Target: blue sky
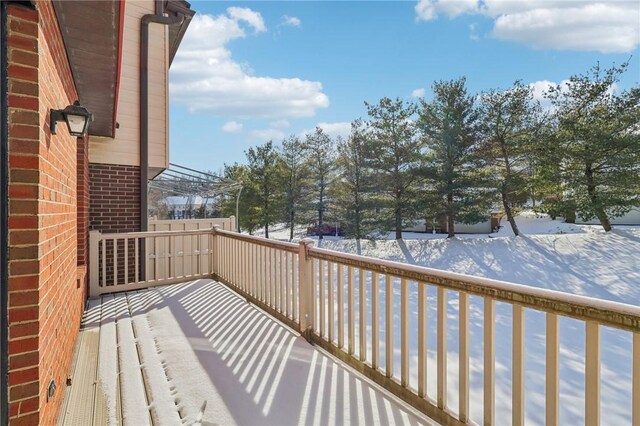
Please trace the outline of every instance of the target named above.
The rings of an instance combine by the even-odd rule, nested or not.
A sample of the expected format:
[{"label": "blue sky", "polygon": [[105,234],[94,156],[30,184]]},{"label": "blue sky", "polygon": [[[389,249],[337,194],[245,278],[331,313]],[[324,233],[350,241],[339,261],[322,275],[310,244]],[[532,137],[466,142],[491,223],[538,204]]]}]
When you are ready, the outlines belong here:
[{"label": "blue sky", "polygon": [[582,73],[598,62],[607,67],[631,59],[629,69],[620,84],[620,89],[638,85],[640,80],[640,3],[633,0],[592,1],[588,0],[423,0],[419,2],[401,1],[331,1],[191,2],[197,12],[170,70],[170,157],[172,162],[202,170],[220,171],[224,163],[245,162],[244,150],[272,139],[276,142],[291,134],[300,135],[318,125],[334,136],[348,132],[349,122],[359,117],[367,118],[364,101],[375,102],[384,96],[416,100],[419,95],[429,98],[432,81],[467,76],[469,90],[474,93],[491,88],[507,88],[517,79],[534,86],[539,94],[550,82],[559,83],[573,74]]}]

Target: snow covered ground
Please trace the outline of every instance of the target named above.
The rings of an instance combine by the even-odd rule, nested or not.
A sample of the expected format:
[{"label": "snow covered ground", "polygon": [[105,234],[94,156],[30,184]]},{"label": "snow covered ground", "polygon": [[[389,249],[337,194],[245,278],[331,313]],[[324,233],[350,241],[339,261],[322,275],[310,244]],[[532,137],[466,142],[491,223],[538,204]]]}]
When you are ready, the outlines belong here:
[{"label": "snow covered ground", "polygon": [[[506,219],[502,221],[500,231],[492,234],[460,234],[452,239],[447,239],[445,234],[403,233],[403,241],[396,241],[391,233],[386,239],[361,241],[361,255],[402,262],[439,269],[594,297],[631,304],[640,304],[640,226],[618,226],[610,233],[605,233],[600,226],[563,223],[562,219],[552,220],[546,215],[525,212],[516,217],[523,238],[513,238],[513,233]],[[356,241],[339,237],[325,236],[323,240],[313,237],[316,246],[348,253],[358,253]],[[288,229],[277,227],[270,231],[270,239],[288,240]],[[294,242],[305,236],[303,227],[297,227]]]},{"label": "snow covered ground", "polygon": [[[360,250],[362,255],[414,264],[636,305],[640,304],[640,227],[615,227],[614,232],[604,233],[600,226],[568,224],[526,211],[517,217],[519,228],[526,236],[515,238],[505,219],[499,232],[489,235],[460,235],[453,239],[446,239],[444,235],[405,233],[402,241],[393,240],[393,234],[384,240],[362,241]],[[601,404],[603,425],[631,424],[631,334],[602,326],[601,331]],[[560,330],[561,424],[584,424],[584,367],[585,323],[561,317]],[[526,420],[528,424],[544,424],[545,350],[545,315],[540,312],[527,310],[525,319],[526,335]],[[509,424],[511,420],[511,308],[508,304],[496,303],[496,416],[499,424]],[[472,296],[470,309],[471,375],[471,419],[482,424],[483,382],[483,300]],[[448,407],[457,412],[458,297],[454,292],[448,292]],[[429,288],[428,335],[428,395],[435,399],[436,385],[436,320],[436,296],[434,288]],[[356,242],[337,237],[325,237],[318,245],[324,248],[351,253],[358,252]],[[411,385],[417,386],[417,338],[409,337],[412,350]],[[410,300],[413,337],[417,327],[417,290],[414,285]],[[270,232],[272,238],[287,240],[288,230]],[[399,286],[397,282],[394,288],[395,304],[399,306]],[[304,229],[298,229],[297,238],[303,237]],[[399,320],[396,314],[394,326],[398,328]]]}]

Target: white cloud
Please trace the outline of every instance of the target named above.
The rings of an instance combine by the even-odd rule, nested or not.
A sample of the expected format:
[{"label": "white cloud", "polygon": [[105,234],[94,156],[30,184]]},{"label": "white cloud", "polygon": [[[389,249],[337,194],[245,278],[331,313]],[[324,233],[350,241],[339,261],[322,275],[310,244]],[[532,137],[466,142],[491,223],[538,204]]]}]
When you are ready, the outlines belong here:
[{"label": "white cloud", "polygon": [[220,116],[247,118],[294,117],[309,117],[314,115],[317,109],[329,107],[329,99],[322,91],[322,83],[298,78],[276,78],[265,76],[256,76],[247,64],[240,64],[233,60],[231,52],[225,45],[232,40],[246,37],[245,27],[258,32],[267,31],[261,14],[245,8],[229,8],[225,14],[215,16],[209,15],[195,15],[171,67],[170,89],[172,101],[185,105],[191,111],[204,111]]},{"label": "white cloud", "polygon": [[411,97],[420,98],[424,97],[425,93],[425,89],[423,88],[416,88],[418,89],[414,89],[411,94]]},{"label": "white cloud", "polygon": [[222,127],[223,132],[231,133],[237,133],[241,132],[243,128],[243,124],[235,121],[228,121],[230,122],[226,122]]},{"label": "white cloud", "polygon": [[337,138],[339,136],[343,138],[347,138],[351,131],[351,122],[334,122],[330,123],[324,122],[320,122],[312,129],[306,129],[301,132],[303,136],[311,133],[315,131],[315,127],[319,127],[328,135],[333,138]]},{"label": "white cloud", "polygon": [[478,0],[420,0],[415,8],[418,20],[422,20],[427,21],[436,19],[441,13],[453,18],[463,14],[477,11],[479,7]]},{"label": "white cloud", "polygon": [[295,27],[300,28],[302,24],[301,20],[297,17],[293,16],[283,15],[282,17],[282,21],[281,25],[287,26],[291,26]]},{"label": "white cloud", "polygon": [[604,1],[600,0],[531,0],[525,1],[505,0],[420,0],[415,9],[418,20],[429,21],[443,15],[453,18],[462,14],[478,14],[486,16],[494,20],[491,36],[498,39],[517,42],[539,49],[584,50],[606,52],[627,52],[636,48],[640,43],[640,32],[637,27],[640,20],[640,4],[635,0]]},{"label": "white cloud", "polygon": [[283,139],[285,137],[285,133],[281,130],[272,128],[266,129],[260,129],[251,131],[251,136],[255,139],[259,140],[263,142],[266,142],[271,140],[276,141]]},{"label": "white cloud", "polygon": [[[561,93],[564,93],[569,90],[570,80],[566,79],[560,82],[559,84],[553,81],[545,80],[536,81],[528,84],[529,87],[532,88],[533,99],[539,102],[544,109],[551,109],[551,101],[544,96],[552,87],[560,86]],[[609,95],[613,95],[618,89],[617,83],[613,83],[608,92]]]},{"label": "white cloud", "polygon": [[290,126],[290,124],[287,120],[281,119],[279,120],[273,121],[269,123],[270,127],[275,128],[286,128]]},{"label": "white cloud", "polygon": [[233,7],[229,7],[227,10],[228,15],[233,19],[237,21],[243,21],[247,22],[250,26],[254,28],[255,32],[264,32],[267,30],[262,17],[260,13],[253,11],[249,8]]}]

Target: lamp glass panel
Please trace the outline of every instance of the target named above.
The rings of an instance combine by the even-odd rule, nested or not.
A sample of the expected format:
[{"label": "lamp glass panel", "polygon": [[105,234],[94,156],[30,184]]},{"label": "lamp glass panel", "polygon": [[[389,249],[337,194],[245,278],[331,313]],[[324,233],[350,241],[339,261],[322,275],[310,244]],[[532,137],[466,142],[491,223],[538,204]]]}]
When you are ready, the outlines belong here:
[{"label": "lamp glass panel", "polygon": [[81,115],[67,114],[66,118],[68,123],[69,129],[71,134],[81,134],[84,130],[87,119],[87,117]]}]

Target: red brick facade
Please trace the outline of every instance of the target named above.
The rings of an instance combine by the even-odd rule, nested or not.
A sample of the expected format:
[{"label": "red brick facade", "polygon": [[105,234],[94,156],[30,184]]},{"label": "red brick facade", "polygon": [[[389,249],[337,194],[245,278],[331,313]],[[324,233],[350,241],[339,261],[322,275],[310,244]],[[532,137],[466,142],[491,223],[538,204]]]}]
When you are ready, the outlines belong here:
[{"label": "red brick facade", "polygon": [[140,166],[133,166],[90,163],[89,168],[90,194],[89,226],[90,230],[99,230],[106,233],[117,232],[129,232],[140,231],[141,227],[140,220]]},{"label": "red brick facade", "polygon": [[[8,21],[9,181],[9,293],[8,305],[9,325],[9,414],[11,424],[55,424],[62,399],[86,295],[85,277],[86,221],[86,173],[79,160],[86,158],[86,142],[70,136],[64,126],[58,126],[58,135],[50,135],[48,111],[65,107],[78,98],[52,4],[48,1],[39,1],[34,9],[14,4],[8,6]],[[48,384],[53,380],[58,388],[52,398],[47,397]]]}]

